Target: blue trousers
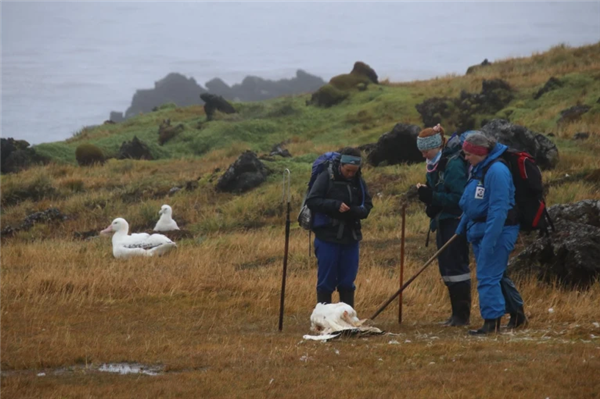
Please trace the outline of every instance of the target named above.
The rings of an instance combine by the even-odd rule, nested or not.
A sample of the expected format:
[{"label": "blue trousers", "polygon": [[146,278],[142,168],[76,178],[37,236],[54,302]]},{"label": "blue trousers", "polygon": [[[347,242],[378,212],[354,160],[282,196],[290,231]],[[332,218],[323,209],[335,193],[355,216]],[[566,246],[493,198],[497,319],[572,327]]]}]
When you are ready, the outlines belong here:
[{"label": "blue trousers", "polygon": [[315,238],[314,243],[315,256],[318,262],[317,291],[322,292],[331,293],[337,289],[343,291],[355,290],[354,282],[357,276],[359,260],[359,242],[345,245],[323,241]]},{"label": "blue trousers", "polygon": [[[515,226],[505,226],[493,250],[480,247],[481,239],[475,240],[472,243],[477,265],[476,268],[478,283],[477,287],[479,295],[480,310],[482,318],[487,319],[496,319],[502,317],[507,311],[511,312],[517,310],[512,307],[524,304],[515,286],[506,275],[506,271],[510,254],[514,248],[519,232],[519,225]],[[503,290],[509,295],[509,301],[505,300],[505,296]]]}]

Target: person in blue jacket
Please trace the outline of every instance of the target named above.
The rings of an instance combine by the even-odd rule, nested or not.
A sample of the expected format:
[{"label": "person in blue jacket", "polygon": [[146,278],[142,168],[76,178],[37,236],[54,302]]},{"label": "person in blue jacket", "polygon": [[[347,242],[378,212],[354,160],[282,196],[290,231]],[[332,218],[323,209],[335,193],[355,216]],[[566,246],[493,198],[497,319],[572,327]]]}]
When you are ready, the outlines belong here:
[{"label": "person in blue jacket", "polygon": [[519,301],[522,310],[522,300],[515,287],[505,274],[510,254],[514,248],[519,232],[518,215],[515,206],[515,190],[511,173],[506,165],[498,160],[507,148],[504,144],[497,143],[495,139],[480,132],[473,132],[465,138],[462,147],[466,158],[472,166],[470,177],[459,203],[464,213],[455,234],[467,236],[467,240],[472,244],[476,262],[476,269],[481,316],[485,320],[481,329],[469,331],[472,335],[485,334],[498,331],[500,327],[500,320],[507,310],[507,305],[503,291],[502,281],[507,280],[504,284],[510,283],[512,291],[509,295]]},{"label": "person in blue jacket", "polygon": [[[459,201],[467,183],[468,175],[468,168],[465,160],[461,155],[461,144],[458,135],[453,135],[448,141],[444,136],[444,128],[439,124],[432,128],[424,128],[417,137],[417,146],[426,160],[426,178],[427,184],[417,184],[419,198],[426,206],[425,212],[430,218],[430,231],[436,232],[436,243],[439,250],[454,234],[459,222],[462,212],[459,206]],[[469,255],[468,242],[464,236],[458,236],[438,257],[439,270],[441,277],[448,289],[452,312],[451,317],[441,324],[448,326],[465,326],[470,324],[471,292],[471,277],[469,265]]]}]

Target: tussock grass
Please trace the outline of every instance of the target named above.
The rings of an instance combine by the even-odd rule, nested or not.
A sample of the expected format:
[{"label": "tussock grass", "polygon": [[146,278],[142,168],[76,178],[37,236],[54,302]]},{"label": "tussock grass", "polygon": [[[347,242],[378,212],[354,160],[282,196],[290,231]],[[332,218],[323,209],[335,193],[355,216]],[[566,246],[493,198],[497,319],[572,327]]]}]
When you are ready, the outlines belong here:
[{"label": "tussock grass", "polygon": [[[50,165],[30,169],[15,175],[2,176],[1,226],[15,226],[30,213],[55,206],[70,218],[58,224],[40,224],[2,240],[0,277],[2,393],[8,397],[341,397],[510,397],[593,397],[600,390],[598,353],[600,282],[585,291],[571,291],[525,278],[515,281],[524,297],[530,322],[528,329],[484,338],[468,338],[465,329],[447,329],[435,324],[449,316],[448,295],[434,263],[403,293],[403,325],[397,325],[397,301],[375,320],[376,325],[397,335],[321,343],[302,341],[315,300],[316,259],[309,255],[308,235],[294,223],[314,158],[323,152],[374,141],[397,122],[422,124],[414,105],[431,96],[457,96],[461,90],[480,91],[482,79],[501,77],[517,89],[515,100],[503,112],[513,121],[543,133],[554,132],[561,158],[556,169],[544,172],[545,182],[600,168],[599,114],[594,106],[579,121],[558,127],[558,112],[579,102],[590,105],[600,96],[598,44],[575,49],[560,46],[529,58],[498,61],[472,75],[443,77],[427,81],[371,86],[366,91],[353,93],[342,105],[327,110],[305,106],[306,95],[255,103],[234,104],[240,114],[197,125],[206,119],[201,107],[165,107],[118,124],[88,128],[66,142],[45,144],[35,147],[55,160]],[[399,286],[400,196],[412,185],[424,181],[424,165],[397,165],[363,169],[376,208],[365,222],[355,306],[361,318],[370,316]],[[110,238],[75,239],[75,233],[105,228],[115,217],[126,217],[133,232],[152,228],[163,203],[170,204],[181,227],[192,232],[194,238],[179,240],[177,250],[162,258],[119,260],[112,258]],[[272,172],[266,183],[243,196],[217,192],[214,183],[241,152],[248,149],[264,153],[283,140],[294,157],[263,162]],[[92,142],[108,154],[115,154],[122,142],[136,136],[149,144],[156,161],[114,160],[88,168],[75,167],[74,148],[83,142]],[[435,252],[434,246],[424,247],[428,221],[421,204],[413,203],[407,207],[405,281]],[[286,209],[282,199],[281,178],[285,167],[292,171],[292,203],[284,332],[277,332]],[[549,205],[600,197],[598,183],[577,179],[551,186],[547,197]],[[122,361],[165,365],[166,373],[159,377],[102,375],[84,366]],[[173,124],[184,123],[185,131],[162,147],[158,145],[158,124],[169,117]],[[551,75],[570,83],[533,101],[533,96]],[[83,366],[85,372],[54,373],[55,367]],[[579,130],[594,133],[582,143],[571,139]],[[480,325],[475,287],[472,325]],[[185,189],[188,182],[197,183],[197,188]],[[171,187],[184,187],[172,195]]]}]

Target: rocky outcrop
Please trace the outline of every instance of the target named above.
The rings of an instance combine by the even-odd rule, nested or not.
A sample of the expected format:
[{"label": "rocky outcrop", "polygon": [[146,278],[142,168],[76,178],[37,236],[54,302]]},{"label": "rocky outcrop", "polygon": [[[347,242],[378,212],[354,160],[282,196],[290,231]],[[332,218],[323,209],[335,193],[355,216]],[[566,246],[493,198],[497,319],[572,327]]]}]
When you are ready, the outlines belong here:
[{"label": "rocky outcrop", "polygon": [[179,106],[187,106],[201,103],[199,102],[198,95],[207,91],[197,83],[193,78],[188,78],[178,73],[170,73],[164,78],[156,82],[154,89],[144,89],[136,91],[133,97],[131,106],[125,111],[125,118],[129,118],[140,113],[151,112],[154,108],[166,103],[173,103]]},{"label": "rocky outcrop", "polygon": [[483,60],[483,61],[481,64],[475,65],[468,67],[467,72],[466,70],[466,75],[472,74],[479,70],[483,67],[486,67],[493,64],[489,62],[487,58]]},{"label": "rocky outcrop", "polygon": [[579,120],[583,114],[589,111],[591,107],[587,105],[577,105],[561,111],[560,113],[561,117],[556,123],[561,124],[573,122]]},{"label": "rocky outcrop", "polygon": [[600,213],[600,200],[585,200],[577,203],[557,205],[550,208],[549,213],[553,219],[556,230],[548,236],[538,238],[513,260],[509,265],[509,271],[519,274],[536,276],[539,280],[551,283],[555,281],[566,287],[586,288],[600,277]]},{"label": "rocky outcrop", "polygon": [[317,76],[311,75],[302,70],[297,70],[295,78],[289,79],[283,79],[275,81],[269,80],[254,76],[248,76],[239,84],[234,84],[231,88],[232,94],[232,98],[227,97],[224,93],[214,92],[230,100],[249,101],[259,101],[279,97],[286,95],[292,95],[312,92],[325,84],[325,81]]},{"label": "rocky outcrop", "polygon": [[346,90],[359,89],[364,90],[367,84],[378,84],[378,78],[376,72],[368,65],[358,60],[354,65],[352,71],[348,74],[337,75],[330,79],[329,84],[339,90],[345,91]]},{"label": "rocky outcrop", "polygon": [[340,103],[346,99],[350,95],[346,92],[338,89],[330,84],[322,86],[319,90],[312,94],[311,99],[306,102],[306,105],[315,105],[319,107],[328,108],[336,105]]},{"label": "rocky outcrop", "polygon": [[48,159],[36,153],[35,149],[30,147],[30,144],[24,140],[15,140],[12,138],[0,138],[0,160],[1,164],[0,169],[0,173],[16,173],[37,164],[44,164],[48,162]]},{"label": "rocky outcrop", "polygon": [[141,141],[136,136],[130,141],[124,141],[121,146],[117,158],[120,159],[139,159],[152,160],[154,159],[147,144]]},{"label": "rocky outcrop", "polygon": [[122,112],[112,111],[110,113],[109,120],[110,120],[116,123],[122,122],[124,119],[123,113]]},{"label": "rocky outcrop", "polygon": [[435,126],[439,123],[446,122],[454,116],[457,111],[455,101],[447,97],[432,97],[415,106],[421,116],[424,123],[424,126],[429,127]]},{"label": "rocky outcrop", "polygon": [[11,236],[15,233],[19,231],[25,231],[30,229],[36,224],[40,223],[61,222],[68,218],[60,212],[57,208],[50,208],[40,212],[36,212],[29,215],[16,227],[7,226],[2,229],[1,234],[4,237]]},{"label": "rocky outcrop", "polygon": [[270,172],[258,158],[254,152],[249,151],[245,151],[227,170],[219,179],[216,186],[217,191],[241,193],[252,189],[258,186],[265,181]]},{"label": "rocky outcrop", "polygon": [[558,79],[554,77],[551,77],[539,91],[535,94],[534,99],[538,99],[543,95],[548,92],[554,90],[563,86],[563,83]]},{"label": "rocky outcrop", "polygon": [[501,143],[518,150],[527,152],[534,156],[536,162],[541,169],[550,169],[555,167],[559,159],[558,149],[554,143],[544,135],[533,132],[522,126],[514,124],[502,119],[496,119],[491,121],[481,128],[481,131],[494,137]]},{"label": "rocky outcrop", "polygon": [[368,163],[374,166],[385,165],[393,165],[403,163],[415,163],[424,162],[424,158],[416,145],[416,138],[421,130],[420,126],[398,123],[394,127],[391,131],[381,136],[375,145],[368,154],[367,159]]},{"label": "rocky outcrop", "polygon": [[165,119],[159,126],[158,134],[159,136],[158,141],[161,146],[163,145],[184,130],[185,130],[185,126],[181,123],[176,126],[171,126],[171,122],[170,119]]},{"label": "rocky outcrop", "polygon": [[80,145],[76,149],[75,154],[76,160],[79,166],[92,166],[98,164],[102,165],[105,161],[105,157],[103,151],[98,147],[90,143],[85,143]]},{"label": "rocky outcrop", "polygon": [[586,140],[590,137],[590,133],[588,132],[578,132],[573,136],[573,140]]},{"label": "rocky outcrop", "polygon": [[205,103],[204,108],[206,116],[206,120],[209,121],[213,120],[216,111],[222,112],[226,114],[236,113],[236,109],[221,96],[216,95],[208,93],[204,93],[199,96]]}]

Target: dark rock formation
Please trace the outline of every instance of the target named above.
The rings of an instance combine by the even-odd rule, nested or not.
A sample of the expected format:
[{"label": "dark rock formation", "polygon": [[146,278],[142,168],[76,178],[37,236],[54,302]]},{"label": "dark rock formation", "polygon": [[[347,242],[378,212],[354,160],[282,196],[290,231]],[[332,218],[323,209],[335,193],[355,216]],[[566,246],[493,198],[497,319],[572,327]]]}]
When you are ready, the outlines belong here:
[{"label": "dark rock formation", "polygon": [[591,107],[587,105],[577,105],[561,111],[561,118],[557,122],[558,124],[567,123],[573,122],[579,119],[585,113],[589,111]]},{"label": "dark rock formation", "polygon": [[368,65],[363,62],[359,61],[357,61],[354,65],[352,70],[350,73],[352,74],[366,76],[372,83],[376,84],[380,83],[378,81],[378,77],[375,71]]},{"label": "dark rock formation", "polygon": [[264,79],[254,76],[248,76],[239,84],[234,84],[231,88],[233,94],[233,98],[229,98],[222,94],[225,98],[232,100],[247,101],[259,101],[282,96],[306,93],[312,92],[325,84],[323,79],[307,73],[302,70],[297,70],[295,78],[289,79],[283,79],[275,81]]},{"label": "dark rock formation", "polygon": [[147,144],[146,144],[138,139],[135,135],[131,141],[124,141],[121,146],[119,150],[118,159],[141,159],[152,160],[154,159]]},{"label": "dark rock formation", "polygon": [[416,138],[421,130],[420,126],[397,123],[391,131],[381,136],[375,145],[375,148],[367,155],[367,160],[371,165],[376,166],[382,164],[387,165],[391,165],[403,163],[415,163],[424,162],[424,158],[416,145]]},{"label": "dark rock formation", "polygon": [[104,164],[105,160],[104,154],[100,148],[92,144],[88,143],[80,144],[76,149],[75,154],[77,162],[79,166],[91,166],[97,164]]},{"label": "dark rock formation", "polygon": [[424,126],[429,127],[435,126],[443,121],[448,121],[457,111],[454,101],[446,97],[432,97],[415,106],[421,116],[424,123]]},{"label": "dark rock formation", "polygon": [[463,90],[456,99],[434,97],[426,100],[415,107],[422,116],[425,126],[434,126],[439,122],[445,127],[447,131],[456,131],[459,133],[479,128],[486,119],[490,119],[494,114],[506,106],[512,100],[513,96],[512,90],[508,83],[500,79],[494,79],[490,80],[483,80],[482,85],[482,89],[480,93],[469,93]]},{"label": "dark rock formation", "polygon": [[125,111],[125,118],[129,118],[144,112],[151,112],[154,107],[158,107],[166,103],[173,103],[179,106],[188,106],[201,103],[198,98],[199,93],[207,92],[202,86],[198,85],[193,78],[189,78],[177,73],[170,73],[164,78],[156,82],[154,89],[144,89],[136,91],[133,97],[131,106]]},{"label": "dark rock formation", "polygon": [[292,156],[288,150],[284,148],[284,143],[280,143],[275,145],[271,148],[269,155],[270,156],[274,156],[278,155],[282,157],[287,158],[292,157]]},{"label": "dark rock formation", "polygon": [[550,208],[549,212],[554,222],[556,229],[550,236],[538,238],[514,259],[510,262],[509,271],[520,274],[534,274],[539,280],[550,282],[556,280],[564,286],[569,287],[586,288],[600,277],[600,211],[600,200],[585,200],[577,203],[557,205]]},{"label": "dark rock formation", "polygon": [[249,151],[245,151],[227,170],[219,179],[216,186],[218,191],[239,193],[247,191],[256,187],[265,181],[270,172],[259,160],[254,152]]},{"label": "dark rock formation", "polygon": [[37,164],[44,164],[48,162],[48,159],[36,153],[36,152],[26,140],[15,140],[12,138],[0,138],[0,160],[1,164],[0,169],[0,173],[16,173]]},{"label": "dark rock formation", "polygon": [[219,78],[215,78],[205,83],[207,90],[211,93],[215,94],[224,98],[232,101],[236,99],[235,91],[230,87],[222,80]]},{"label": "dark rock formation", "polygon": [[359,61],[354,64],[352,71],[348,74],[337,75],[330,79],[329,84],[339,90],[345,91],[349,90],[358,89],[362,91],[366,90],[367,85],[373,83],[378,85],[378,77],[375,71],[368,65]]},{"label": "dark rock formation", "polygon": [[221,96],[216,95],[208,93],[204,93],[199,96],[205,103],[204,108],[206,115],[206,120],[209,121],[213,120],[215,111],[219,111],[228,114],[236,113],[236,109]]},{"label": "dark rock formation", "polygon": [[551,77],[539,91],[535,94],[534,99],[538,99],[544,94],[550,91],[554,90],[563,86],[563,83],[558,79],[554,77]]},{"label": "dark rock formation", "polygon": [[330,84],[322,86],[319,90],[312,94],[311,99],[307,101],[307,105],[315,105],[321,107],[327,108],[339,104],[344,100],[350,95],[348,93],[338,89]]},{"label": "dark rock formation", "polygon": [[484,61],[480,64],[471,66],[467,68],[466,75],[471,74],[482,68],[493,64],[489,62],[487,58],[483,60]]},{"label": "dark rock formation", "polygon": [[158,141],[161,146],[177,135],[184,130],[185,130],[185,126],[181,123],[176,126],[171,126],[171,122],[170,119],[165,119],[159,126],[158,134],[159,136]]},{"label": "dark rock formation", "polygon": [[590,137],[590,133],[588,132],[578,132],[573,136],[573,140],[585,140],[589,138]]},{"label": "dark rock formation", "polygon": [[123,113],[122,112],[112,111],[110,113],[109,120],[113,121],[117,123],[122,122],[124,119]]},{"label": "dark rock formation", "polygon": [[556,166],[559,158],[558,150],[555,144],[545,136],[541,134],[533,132],[523,126],[512,124],[504,119],[494,119],[479,130],[494,137],[501,143],[518,150],[526,151],[535,157],[538,166],[542,169],[550,169]]},{"label": "dark rock formation", "polygon": [[1,232],[1,236],[10,236],[19,231],[25,231],[31,229],[34,225],[38,223],[61,222],[68,218],[60,212],[57,208],[51,208],[40,212],[36,212],[27,216],[21,223],[20,225],[15,228],[10,226],[6,226]]}]

